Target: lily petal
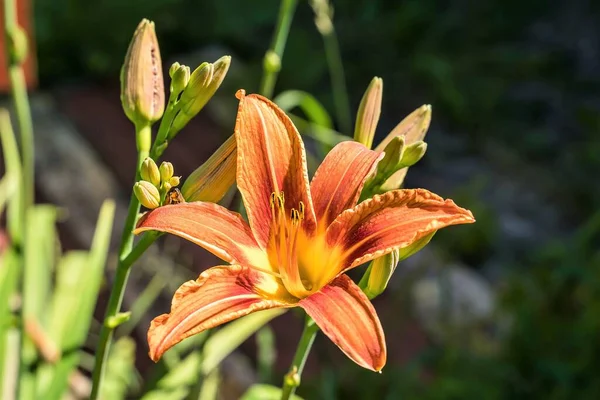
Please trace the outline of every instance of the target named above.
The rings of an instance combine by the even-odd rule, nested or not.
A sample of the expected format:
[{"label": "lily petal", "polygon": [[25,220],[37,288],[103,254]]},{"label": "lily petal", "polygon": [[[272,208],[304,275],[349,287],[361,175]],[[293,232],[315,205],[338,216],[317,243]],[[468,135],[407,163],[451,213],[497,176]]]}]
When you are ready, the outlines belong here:
[{"label": "lily petal", "polygon": [[154,318],[148,332],[149,355],[154,362],[158,361],[164,352],[182,340],[190,336],[253,312],[268,309],[294,306],[291,302],[277,299],[278,294],[264,292],[265,289],[270,291],[274,282],[271,276],[249,268],[236,265],[212,267],[201,274],[197,280],[184,283],[175,293],[172,302],[170,314],[164,314]]},{"label": "lily petal", "polygon": [[311,192],[317,220],[322,227],[327,228],[336,217],[345,210],[355,206],[367,177],[375,171],[378,161],[383,157],[383,153],[370,150],[362,144],[352,141],[338,143],[327,155],[317,170],[311,182]]},{"label": "lily petal", "polygon": [[345,211],[332,223],[327,232],[327,240],[330,245],[336,245],[346,247],[345,260],[339,273],[386,254],[397,248],[401,249],[406,248],[430,234],[444,227],[458,224],[473,223],[475,219],[470,211],[459,207],[450,199],[445,200],[439,196],[424,189],[413,189],[409,190],[394,190],[364,201],[353,209]]},{"label": "lily petal", "polygon": [[264,249],[268,241],[271,218],[270,194],[284,191],[287,216],[292,208],[299,209],[299,202],[303,201],[305,217],[303,225],[309,232],[314,229],[315,221],[309,186],[304,145],[297,130],[287,115],[277,106],[268,99],[254,94],[246,96],[241,89],[237,95],[240,100],[235,130],[238,151],[237,184],[243,198],[252,230],[259,245]]},{"label": "lily petal", "polygon": [[340,275],[329,284],[310,296],[301,300],[298,304],[311,316],[324,333],[352,360],[362,367],[376,371],[381,370],[385,364],[387,355],[384,333],[380,322],[373,306],[366,296],[354,282],[347,275]]},{"label": "lily petal", "polygon": [[134,232],[138,234],[145,231],[154,230],[174,234],[192,242],[204,248],[223,260],[227,262],[254,266],[259,269],[270,269],[270,265],[266,254],[257,244],[248,225],[239,214],[230,211],[223,207],[213,203],[203,202],[190,202],[164,206],[151,211],[143,216]]}]

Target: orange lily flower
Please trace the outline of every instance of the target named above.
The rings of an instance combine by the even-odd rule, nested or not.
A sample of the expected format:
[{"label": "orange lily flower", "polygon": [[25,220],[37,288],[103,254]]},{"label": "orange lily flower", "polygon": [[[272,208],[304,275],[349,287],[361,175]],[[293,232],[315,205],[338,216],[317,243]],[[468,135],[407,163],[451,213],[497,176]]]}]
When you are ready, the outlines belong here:
[{"label": "orange lily flower", "polygon": [[186,337],[256,311],[274,308],[301,307],[347,356],[362,367],[377,371],[382,369],[386,361],[386,347],[383,330],[374,308],[367,297],[344,272],[399,248],[412,253],[425,244],[432,233],[445,226],[475,222],[471,212],[424,189],[390,191],[356,205],[365,180],[373,173],[383,153],[370,150],[360,143],[349,141],[338,144],[326,157],[309,185],[304,146],[299,133],[285,113],[269,100],[259,95],[247,95],[241,89],[237,95],[240,101],[235,130],[238,151],[237,182],[248,214],[248,223],[240,215],[213,203],[195,202],[160,207],[148,213],[139,223],[136,233],[151,230],[172,233],[198,244],[230,264],[211,268],[202,273],[197,280],[184,283],[175,293],[170,312],[154,318],[148,333],[150,356],[156,362],[165,351]]}]

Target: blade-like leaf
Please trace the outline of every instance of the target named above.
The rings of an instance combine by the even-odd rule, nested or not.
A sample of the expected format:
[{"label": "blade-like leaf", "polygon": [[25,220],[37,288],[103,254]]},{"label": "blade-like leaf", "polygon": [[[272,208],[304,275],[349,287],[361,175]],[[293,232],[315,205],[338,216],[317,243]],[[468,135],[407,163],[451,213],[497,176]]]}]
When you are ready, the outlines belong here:
[{"label": "blade-like leaf", "polygon": [[234,321],[220,329],[207,340],[205,345],[201,369],[204,375],[210,373],[220,362],[254,333],[274,318],[284,313],[286,309],[273,309],[271,310],[266,310],[254,313]]},{"label": "blade-like leaf", "polygon": [[[281,388],[266,384],[256,384],[251,386],[239,400],[277,400],[281,399],[282,392]],[[302,400],[302,398],[296,395],[292,395],[291,398],[293,400]]]}]

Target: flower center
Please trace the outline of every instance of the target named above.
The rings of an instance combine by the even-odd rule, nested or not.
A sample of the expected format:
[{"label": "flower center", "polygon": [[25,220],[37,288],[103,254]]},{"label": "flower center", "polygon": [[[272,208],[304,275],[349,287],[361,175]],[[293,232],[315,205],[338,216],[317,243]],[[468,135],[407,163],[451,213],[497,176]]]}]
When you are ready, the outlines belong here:
[{"label": "flower center", "polygon": [[271,213],[272,217],[268,247],[269,260],[272,266],[277,266],[284,285],[289,292],[296,297],[301,298],[306,297],[312,288],[310,283],[301,279],[298,263],[297,250],[298,235],[304,219],[305,207],[302,201],[300,201],[297,208],[291,208],[288,215],[285,208],[285,198],[283,192],[271,194],[270,199]]}]

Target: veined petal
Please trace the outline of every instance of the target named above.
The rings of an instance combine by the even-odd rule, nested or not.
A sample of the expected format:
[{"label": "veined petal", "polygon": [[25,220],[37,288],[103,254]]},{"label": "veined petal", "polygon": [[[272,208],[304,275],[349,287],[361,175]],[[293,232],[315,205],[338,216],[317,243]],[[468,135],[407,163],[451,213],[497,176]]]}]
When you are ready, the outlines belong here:
[{"label": "veined petal", "polygon": [[250,268],[235,265],[213,267],[201,274],[197,280],[184,283],[175,293],[172,302],[170,314],[164,314],[154,318],[148,332],[149,355],[154,362],[158,361],[164,352],[182,340],[190,336],[253,312],[273,308],[290,307],[295,305],[281,286],[273,277]]},{"label": "veined petal", "polygon": [[336,217],[345,210],[355,206],[367,177],[375,171],[378,161],[383,157],[383,153],[370,150],[360,143],[350,141],[339,143],[329,152],[317,170],[311,182],[311,192],[317,220],[320,226],[327,228]]},{"label": "veined petal", "polygon": [[439,196],[424,189],[412,189],[408,190],[394,190],[381,195],[377,195],[361,203],[353,209],[345,211],[332,223],[327,232],[327,240],[330,245],[345,247],[345,260],[339,273],[388,253],[397,248],[401,249],[406,248],[436,231],[444,227],[458,224],[473,223],[475,219],[470,211],[459,207],[450,199],[445,200]]},{"label": "veined petal", "polygon": [[302,300],[298,303],[314,320],[321,329],[348,357],[362,367],[376,371],[381,370],[385,364],[387,354],[384,333],[380,322],[373,306],[366,296],[354,282],[347,275],[340,275],[321,290]]},{"label": "veined petal", "polygon": [[237,95],[240,100],[235,130],[238,151],[237,184],[245,204],[249,221],[258,244],[264,249],[268,241],[271,218],[270,194],[284,191],[286,216],[292,208],[298,209],[300,200],[304,205],[304,217],[303,226],[309,232],[314,229],[315,219],[309,188],[304,145],[297,130],[287,115],[270,100],[255,94],[245,96],[243,90],[239,90]]},{"label": "veined petal", "polygon": [[190,202],[164,206],[151,211],[141,218],[134,233],[138,234],[145,231],[153,230],[170,233],[184,238],[204,248],[223,260],[227,262],[253,266],[259,269],[270,270],[270,265],[266,253],[258,246],[249,226],[240,215],[214,203],[202,202]]}]

